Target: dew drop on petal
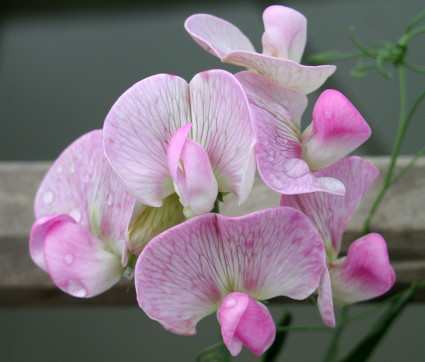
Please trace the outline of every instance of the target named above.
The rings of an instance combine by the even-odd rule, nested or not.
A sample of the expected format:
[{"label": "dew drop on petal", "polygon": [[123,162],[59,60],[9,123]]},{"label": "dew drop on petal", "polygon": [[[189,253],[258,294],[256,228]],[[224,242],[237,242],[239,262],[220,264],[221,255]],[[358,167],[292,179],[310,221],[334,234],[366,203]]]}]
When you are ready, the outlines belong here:
[{"label": "dew drop on petal", "polygon": [[51,204],[54,200],[55,196],[53,192],[52,191],[48,191],[44,193],[42,197],[44,204]]},{"label": "dew drop on petal", "polygon": [[63,166],[62,165],[58,165],[56,169],[57,173],[62,173],[63,171]]},{"label": "dew drop on petal", "polygon": [[114,198],[113,194],[108,194],[107,199],[106,201],[109,206],[112,206],[114,202]]},{"label": "dew drop on petal", "polygon": [[69,215],[74,218],[74,219],[78,224],[81,220],[82,216],[81,211],[78,207],[74,207],[69,211]]},{"label": "dew drop on petal", "polygon": [[276,213],[277,212],[273,209],[272,208],[269,212],[269,217],[271,218],[275,217]]},{"label": "dew drop on petal", "polygon": [[74,258],[73,254],[69,253],[67,253],[66,255],[65,253],[64,259],[65,263],[69,265],[72,264],[73,260],[74,262]]},{"label": "dew drop on petal", "polygon": [[82,298],[86,296],[88,294],[86,289],[82,283],[76,280],[69,280],[68,285],[67,283],[66,291],[73,296]]},{"label": "dew drop on petal", "polygon": [[236,298],[228,298],[230,299],[226,300],[226,308],[230,309],[235,307],[238,303]]}]

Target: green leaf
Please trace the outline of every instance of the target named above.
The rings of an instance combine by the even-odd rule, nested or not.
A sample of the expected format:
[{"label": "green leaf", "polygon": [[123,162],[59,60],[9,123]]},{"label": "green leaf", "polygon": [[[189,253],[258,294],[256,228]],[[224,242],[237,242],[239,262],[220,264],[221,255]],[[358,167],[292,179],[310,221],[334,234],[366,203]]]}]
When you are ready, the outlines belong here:
[{"label": "green leaf", "polygon": [[413,283],[410,288],[401,293],[390,305],[388,309],[375,324],[364,338],[341,362],[345,362],[366,361],[372,354],[392,324],[408,304],[417,290],[424,286],[423,283]]},{"label": "green leaf", "polygon": [[[283,348],[287,335],[290,333],[286,331],[284,332],[277,332],[275,340],[271,347],[266,351],[263,357],[263,362],[271,362],[276,361],[279,354]],[[277,325],[279,327],[287,327],[291,324],[292,320],[292,313],[286,310],[285,309]]]}]

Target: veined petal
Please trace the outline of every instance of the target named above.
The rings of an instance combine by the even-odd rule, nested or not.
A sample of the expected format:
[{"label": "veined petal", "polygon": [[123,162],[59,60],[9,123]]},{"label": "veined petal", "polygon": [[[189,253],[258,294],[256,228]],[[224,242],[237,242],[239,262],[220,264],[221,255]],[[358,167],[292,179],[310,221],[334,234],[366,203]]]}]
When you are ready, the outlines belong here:
[{"label": "veined petal", "polygon": [[300,210],[312,221],[321,234],[326,247],[329,262],[332,262],[338,255],[343,234],[349,220],[357,209],[361,201],[370,187],[378,176],[379,172],[375,166],[359,157],[349,157],[341,160],[329,167],[315,172],[314,175],[319,178],[329,177],[340,181],[345,185],[346,191],[345,195],[332,195],[328,193],[312,193],[300,195],[283,195],[281,201],[281,206],[289,206]]},{"label": "veined petal", "polygon": [[242,50],[255,51],[253,46],[248,38],[234,25],[220,18],[207,14],[196,14],[189,17],[185,22],[185,28],[189,34],[202,48],[220,59],[233,50]]},{"label": "veined petal", "polygon": [[82,136],[71,144],[59,157],[54,163],[43,180],[38,190],[35,201],[35,212],[36,218],[53,214],[68,214],[89,233],[104,240],[115,253],[122,253],[125,248],[125,237],[134,205],[135,200],[126,190],[120,179],[115,173],[104,155],[102,139],[102,130],[95,130]]},{"label": "veined petal", "polygon": [[325,269],[321,278],[318,290],[318,294],[317,303],[319,310],[322,319],[325,324],[331,327],[335,327],[336,324],[334,312],[332,290],[330,277],[328,269]]},{"label": "veined petal", "polygon": [[306,42],[307,28],[307,20],[302,14],[293,9],[283,6],[276,5],[267,7],[263,13],[263,20],[265,28],[265,32],[262,38],[263,50],[263,54],[275,57],[290,59],[298,63],[300,63]]},{"label": "veined petal", "polygon": [[240,204],[246,200],[252,187],[255,171],[255,160],[254,155],[255,137],[252,129],[249,105],[244,91],[238,80],[231,73],[221,70],[210,70],[196,75],[190,83],[190,97],[192,113],[192,139],[203,147],[207,153],[215,176],[218,183],[219,192],[232,192],[237,195]]},{"label": "veined petal", "polygon": [[162,232],[186,220],[186,219],[183,213],[183,207],[179,200],[178,195],[174,193],[163,200],[163,206],[156,208],[144,205],[140,208],[135,218],[132,222],[128,233],[129,237],[127,243],[128,247],[133,254],[139,255],[149,241]]},{"label": "veined petal", "polygon": [[44,256],[44,241],[49,230],[51,226],[55,223],[59,221],[70,221],[74,220],[72,217],[66,214],[50,214],[42,217],[36,220],[33,225],[30,234],[29,247],[30,255],[35,264],[42,269],[47,272],[47,268]]},{"label": "veined petal", "polygon": [[303,151],[303,157],[307,162],[311,169],[320,169],[328,166],[350,153],[366,141],[370,136],[371,130],[365,120],[347,98],[338,91],[329,89],[323,92],[317,101],[313,110],[313,122],[303,133],[301,140]]},{"label": "veined petal", "polygon": [[162,199],[174,192],[167,161],[167,147],[172,135],[183,125],[191,122],[189,95],[189,88],[187,82],[183,79],[175,76],[164,74],[159,74],[147,78],[135,84],[122,95],[113,106],[105,119],[104,128],[104,142],[105,152],[113,167],[136,198],[142,203],[150,206],[159,207],[162,203]]},{"label": "veined petal", "polygon": [[124,269],[121,263],[121,255],[117,255],[106,248],[104,243],[99,239],[88,234],[82,227],[73,220],[71,221],[58,221],[51,226],[46,235],[44,242],[44,255],[48,271],[55,284],[63,291],[75,297],[88,298],[99,294],[105,291],[114,285],[121,277]]},{"label": "veined petal", "polygon": [[217,309],[226,295],[235,291],[251,295],[255,299],[263,300],[281,295],[296,299],[304,299],[318,287],[319,281],[325,267],[325,256],[323,244],[317,231],[303,214],[293,208],[275,208],[261,211],[238,218],[234,218],[213,214],[205,214],[195,217],[160,234],[147,245],[137,261],[135,273],[135,283],[139,305],[151,318],[160,322],[166,329],[179,334],[195,334],[195,324],[202,318]]},{"label": "veined petal", "polygon": [[246,51],[241,51],[237,50],[230,53],[222,59],[222,62],[245,67],[251,70],[254,70],[270,79],[274,82],[282,86],[299,90],[305,94],[308,94],[319,88],[327,79],[331,75],[335,72],[336,68],[334,65],[306,66],[291,60],[273,57],[267,55]]},{"label": "veined petal", "polygon": [[239,354],[243,344],[255,354],[259,356],[270,347],[275,338],[276,328],[273,320],[267,308],[262,304],[254,300],[251,296],[236,292],[232,292],[223,301],[218,311],[218,319],[220,323],[223,340],[232,355],[235,356]]},{"label": "veined petal", "polygon": [[253,116],[253,125],[257,140],[256,150],[258,171],[266,184],[275,191],[284,194],[297,194],[318,191],[325,191],[342,195],[345,191],[344,185],[336,179],[326,178],[316,178],[310,170],[307,164],[302,158],[302,152],[299,139],[300,135],[299,125],[301,116],[307,104],[306,96],[298,91],[280,86],[262,76],[249,72],[241,72],[236,75],[246,90]]},{"label": "veined petal", "polygon": [[378,234],[372,233],[360,238],[350,245],[347,256],[340,261],[330,265],[329,268],[334,302],[338,305],[348,304],[371,299],[386,293],[393,285],[395,281],[395,273],[389,262],[387,247],[383,238]]}]

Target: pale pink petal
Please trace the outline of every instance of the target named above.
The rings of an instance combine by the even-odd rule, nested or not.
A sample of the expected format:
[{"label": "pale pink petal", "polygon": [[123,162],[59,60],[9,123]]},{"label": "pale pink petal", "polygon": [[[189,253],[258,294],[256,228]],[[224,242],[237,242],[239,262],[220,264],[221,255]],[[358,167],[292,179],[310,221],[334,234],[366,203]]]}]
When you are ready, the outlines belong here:
[{"label": "pale pink petal", "polygon": [[212,210],[218,193],[218,188],[217,181],[212,170],[210,161],[206,152],[199,144],[191,140],[187,140],[182,150],[181,159],[184,167],[185,187],[187,193],[185,197],[191,209],[197,214],[208,212]]},{"label": "pale pink petal", "polygon": [[233,290],[248,294],[259,301],[278,296],[287,296],[294,299],[303,299],[310,295],[317,287],[325,266],[325,256],[323,244],[317,231],[303,214],[293,208],[278,208],[264,210],[238,218],[232,218],[214,214],[203,214],[164,232],[152,240],[143,251],[136,264],[135,283],[139,305],[153,319],[157,320],[168,330],[181,334],[194,334],[196,324],[200,319],[216,310],[225,296]]},{"label": "pale pink petal", "polygon": [[320,169],[328,166],[352,152],[362,144],[370,137],[371,129],[361,115],[348,99],[338,91],[329,89],[323,92],[317,101],[313,110],[313,122],[303,133],[301,140],[303,151],[303,157],[307,162],[311,169]]},{"label": "pale pink petal", "polygon": [[269,348],[275,339],[276,330],[274,322],[267,308],[262,304],[254,300],[251,296],[237,292],[233,292],[226,296],[221,305],[218,311],[218,319],[220,323],[223,340],[232,355],[235,356],[240,353],[243,344],[255,354],[259,356]]},{"label": "pale pink petal", "polygon": [[196,14],[189,17],[185,22],[185,28],[189,34],[202,48],[218,58],[223,58],[225,55],[234,50],[242,50],[255,51],[249,39],[234,25],[220,18],[207,14]]},{"label": "pale pink petal", "polygon": [[180,161],[182,150],[188,138],[192,124],[188,123],[177,130],[172,136],[168,144],[167,151],[167,155],[168,167],[172,178],[176,183],[178,176],[180,164]]},{"label": "pale pink petal", "polygon": [[221,70],[210,70],[196,75],[190,83],[190,96],[192,112],[192,139],[201,145],[207,153],[215,176],[218,183],[219,192],[232,192],[237,195],[240,204],[246,200],[252,187],[255,171],[255,159],[254,154],[255,138],[251,124],[251,115],[247,98],[239,81],[231,73]]},{"label": "pale pink petal", "polygon": [[335,72],[336,68],[334,65],[306,66],[291,60],[273,57],[266,55],[245,51],[233,51],[222,59],[223,62],[245,67],[252,70],[252,69],[265,76],[274,82],[282,86],[296,89],[306,94],[308,94],[319,88],[327,79],[331,75]]},{"label": "pale pink petal", "polygon": [[47,272],[47,268],[46,263],[44,257],[44,242],[46,235],[53,224],[59,221],[71,221],[73,220],[70,215],[64,214],[52,214],[41,217],[35,221],[32,227],[30,234],[29,247],[30,255],[35,264],[42,269]]},{"label": "pale pink petal", "polygon": [[145,79],[135,84],[122,95],[113,106],[105,120],[104,127],[104,142],[105,152],[113,167],[136,198],[144,204],[151,206],[158,207],[162,205],[162,199],[174,192],[167,161],[167,147],[172,135],[183,125],[191,122],[189,95],[189,88],[187,82],[181,78],[165,74],[158,74]]},{"label": "pale pink petal", "polygon": [[289,59],[294,61],[300,63],[306,42],[307,28],[307,20],[302,14],[293,9],[283,6],[276,5],[267,7],[263,14],[263,20],[265,28],[265,32],[262,38],[263,50],[263,54],[275,57]]},{"label": "pale pink petal", "polygon": [[266,184],[275,191],[284,194],[297,194],[318,191],[325,191],[342,195],[345,191],[344,185],[336,179],[314,177],[307,164],[302,158],[302,151],[299,139],[300,135],[299,124],[301,115],[307,104],[306,96],[298,91],[280,86],[261,76],[250,72],[240,72],[237,76],[246,91],[250,104],[253,117],[253,124],[257,139],[256,151],[258,171]]},{"label": "pale pink petal", "polygon": [[104,155],[102,137],[102,130],[95,130],[82,136],[71,144],[59,157],[53,164],[43,180],[38,190],[35,201],[35,212],[36,218],[52,214],[68,214],[82,227],[89,233],[110,242],[110,247],[116,252],[125,252],[125,236],[131,216],[135,200],[126,190],[120,179],[115,173]]},{"label": "pale pink petal", "polygon": [[58,221],[51,226],[46,235],[44,242],[44,256],[49,274],[56,285],[65,292],[75,297],[79,297],[83,298],[92,297],[105,291],[114,285],[120,279],[123,272],[123,268],[121,262],[121,255],[112,253],[105,243],[96,237],[89,235],[82,227],[73,220],[71,221]]},{"label": "pale pink petal", "polygon": [[322,319],[325,324],[331,327],[335,327],[336,324],[334,312],[332,292],[331,283],[330,277],[328,269],[325,269],[321,278],[318,290],[318,294],[317,303],[319,310]]},{"label": "pale pink petal", "polygon": [[314,193],[299,195],[283,195],[281,201],[281,206],[290,206],[298,209],[308,216],[319,231],[325,244],[328,255],[330,261],[334,260],[338,254],[343,234],[349,220],[357,209],[361,201],[370,187],[377,177],[379,172],[377,168],[369,162],[355,156],[341,160],[329,167],[315,172],[314,175],[319,178],[329,177],[340,180],[345,186],[346,192],[344,196],[337,195],[333,195],[326,193]]},{"label": "pale pink petal", "polygon": [[395,281],[395,273],[389,262],[387,247],[383,238],[378,234],[372,233],[360,238],[350,245],[347,256],[341,261],[330,265],[329,270],[331,279],[334,302],[338,305],[348,304],[371,299],[386,293],[393,285]]}]

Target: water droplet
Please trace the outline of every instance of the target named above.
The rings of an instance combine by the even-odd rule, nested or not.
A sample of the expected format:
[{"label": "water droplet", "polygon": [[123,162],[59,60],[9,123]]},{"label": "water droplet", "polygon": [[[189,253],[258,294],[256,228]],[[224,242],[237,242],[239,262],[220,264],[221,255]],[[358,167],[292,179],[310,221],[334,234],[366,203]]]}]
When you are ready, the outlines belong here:
[{"label": "water droplet", "polygon": [[74,164],[71,164],[70,168],[70,172],[73,173],[75,173],[76,169]]},{"label": "water droplet", "polygon": [[74,258],[73,254],[69,253],[67,253],[64,257],[64,259],[65,263],[69,265],[72,264],[72,263],[74,259]]},{"label": "water droplet", "polygon": [[113,194],[110,194],[107,196],[107,200],[106,201],[109,206],[112,206],[114,202],[114,196]]},{"label": "water droplet", "polygon": [[269,212],[269,217],[271,218],[275,217],[276,213],[277,212],[273,209],[272,208]]},{"label": "water droplet", "polygon": [[57,173],[62,173],[63,171],[63,166],[62,165],[58,165],[56,169]]},{"label": "water droplet", "polygon": [[326,119],[328,119],[332,118],[333,114],[333,112],[331,111],[325,111],[324,115]]},{"label": "water droplet", "polygon": [[55,196],[53,192],[52,191],[48,191],[44,193],[42,198],[44,203],[47,204],[51,204],[54,200]]},{"label": "water droplet", "polygon": [[226,308],[230,309],[235,307],[238,303],[237,299],[235,298],[228,298],[230,299],[226,300]]},{"label": "water droplet", "polygon": [[74,218],[74,219],[78,224],[81,220],[82,216],[81,211],[78,207],[74,207],[69,211],[69,215]]},{"label": "water droplet", "polygon": [[76,280],[69,280],[68,285],[67,283],[66,291],[73,296],[82,298],[87,296],[88,293],[86,289],[82,283]]}]

